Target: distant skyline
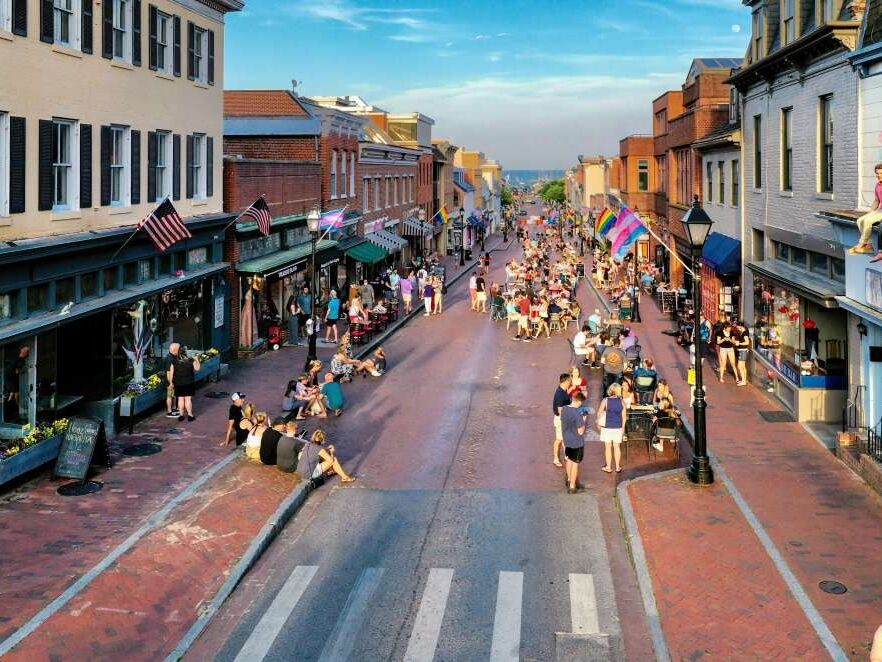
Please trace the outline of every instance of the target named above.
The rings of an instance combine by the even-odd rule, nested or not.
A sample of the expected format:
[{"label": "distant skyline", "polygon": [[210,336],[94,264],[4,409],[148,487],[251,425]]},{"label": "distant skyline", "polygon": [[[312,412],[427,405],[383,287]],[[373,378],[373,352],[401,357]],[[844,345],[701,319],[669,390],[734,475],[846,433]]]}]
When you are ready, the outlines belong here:
[{"label": "distant skyline", "polygon": [[651,131],[651,101],[666,90],[680,88],[693,57],[742,57],[747,47],[750,13],[738,0],[599,0],[541,3],[525,0],[371,2],[352,0],[246,0],[245,10],[227,16],[225,71],[227,89],[290,89],[292,78],[302,81],[297,90],[304,95],[357,95],[391,112],[421,112],[437,121],[432,134],[500,160],[506,169],[559,169],[573,166],[578,154],[615,154],[621,136]]}]

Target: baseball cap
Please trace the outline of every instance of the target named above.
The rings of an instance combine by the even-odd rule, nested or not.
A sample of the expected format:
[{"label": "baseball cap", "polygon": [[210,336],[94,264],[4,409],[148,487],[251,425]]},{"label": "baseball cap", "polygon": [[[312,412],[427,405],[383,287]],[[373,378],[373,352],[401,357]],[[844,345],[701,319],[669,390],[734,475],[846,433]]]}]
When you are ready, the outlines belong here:
[{"label": "baseball cap", "polygon": [[245,399],[246,395],[247,394],[239,392],[235,392],[231,394],[231,400],[234,401],[241,399]]}]

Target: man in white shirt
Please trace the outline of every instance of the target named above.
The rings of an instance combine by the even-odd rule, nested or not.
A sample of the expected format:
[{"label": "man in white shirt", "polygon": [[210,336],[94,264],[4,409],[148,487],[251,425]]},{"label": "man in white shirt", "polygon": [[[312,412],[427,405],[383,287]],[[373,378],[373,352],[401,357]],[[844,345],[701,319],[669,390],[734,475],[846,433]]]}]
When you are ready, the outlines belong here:
[{"label": "man in white shirt", "polygon": [[471,304],[471,308],[473,311],[478,309],[476,308],[477,292],[477,273],[473,272],[469,280],[469,288]]},{"label": "man in white shirt", "polygon": [[588,317],[587,321],[590,329],[598,333],[602,324],[602,317],[599,309],[594,309],[593,314]]},{"label": "man in white shirt", "polygon": [[582,357],[582,365],[589,365],[593,359],[594,352],[593,348],[590,344],[589,335],[590,329],[587,323],[582,326],[580,331],[576,334],[573,340],[574,353],[578,357]]}]

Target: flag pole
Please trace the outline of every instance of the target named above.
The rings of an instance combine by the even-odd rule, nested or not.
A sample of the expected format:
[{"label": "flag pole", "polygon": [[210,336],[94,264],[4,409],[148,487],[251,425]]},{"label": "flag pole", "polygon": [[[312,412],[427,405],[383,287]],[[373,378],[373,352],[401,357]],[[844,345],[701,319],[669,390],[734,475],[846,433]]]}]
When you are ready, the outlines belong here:
[{"label": "flag pole", "polygon": [[[326,237],[327,237],[330,232],[333,228],[332,226],[329,226],[324,235],[321,236],[318,241],[322,241]],[[340,213],[345,215],[345,213],[348,208],[349,204],[346,204]]]},{"label": "flag pole", "polygon": [[126,239],[109,260],[108,264],[113,262],[113,261],[125,247],[134,237],[138,232],[140,230],[140,226],[137,224],[135,229]]},{"label": "flag pole", "polygon": [[[246,211],[253,206],[254,202],[250,205],[244,210],[222,229],[220,233],[213,235],[214,240],[219,240],[219,234],[224,234],[228,228],[237,223],[244,213]],[[260,194],[255,202],[260,199],[265,197],[266,194]]]}]

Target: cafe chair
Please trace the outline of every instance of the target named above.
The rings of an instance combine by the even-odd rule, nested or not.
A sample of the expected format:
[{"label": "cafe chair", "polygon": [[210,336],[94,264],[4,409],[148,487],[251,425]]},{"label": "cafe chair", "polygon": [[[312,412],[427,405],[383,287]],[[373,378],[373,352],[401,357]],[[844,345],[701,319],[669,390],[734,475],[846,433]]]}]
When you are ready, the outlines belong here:
[{"label": "cafe chair", "polygon": [[[673,444],[675,459],[679,462],[679,427],[675,421],[665,420],[667,421],[657,422],[653,424],[651,436],[651,440],[653,444],[658,443],[663,444],[666,442]],[[655,451],[654,446],[649,446]]]}]

